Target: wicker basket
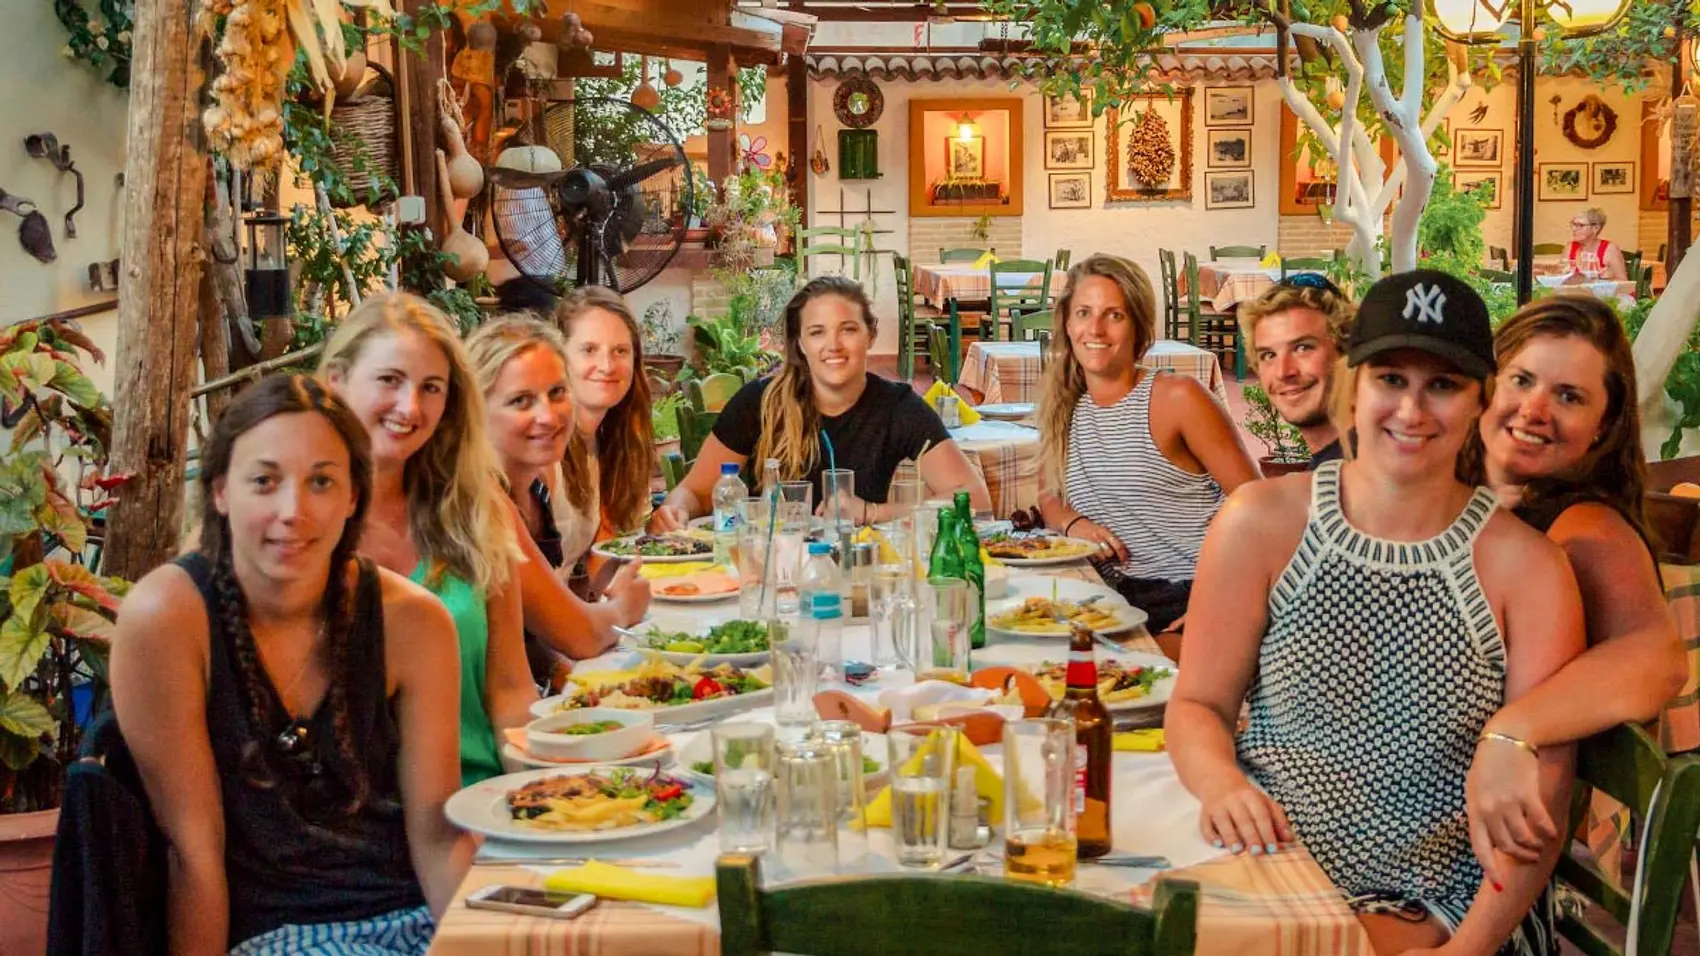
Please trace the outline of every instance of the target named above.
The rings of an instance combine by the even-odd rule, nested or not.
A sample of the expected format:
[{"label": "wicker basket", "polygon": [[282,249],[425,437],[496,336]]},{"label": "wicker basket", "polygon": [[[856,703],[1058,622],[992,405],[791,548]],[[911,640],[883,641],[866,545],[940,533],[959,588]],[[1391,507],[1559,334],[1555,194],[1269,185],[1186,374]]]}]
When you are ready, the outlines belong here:
[{"label": "wicker basket", "polygon": [[[331,115],[334,162],[344,175],[354,196],[354,202],[335,201],[334,205],[341,207],[352,205],[378,205],[396,199],[401,175],[397,137],[397,113],[394,81],[388,70],[377,64],[368,64],[368,70],[376,73],[380,79],[368,84],[363,81],[364,90],[349,99],[335,103]],[[389,187],[380,189],[374,182],[373,169],[390,179]],[[356,164],[356,158],[363,152],[364,164]]]}]

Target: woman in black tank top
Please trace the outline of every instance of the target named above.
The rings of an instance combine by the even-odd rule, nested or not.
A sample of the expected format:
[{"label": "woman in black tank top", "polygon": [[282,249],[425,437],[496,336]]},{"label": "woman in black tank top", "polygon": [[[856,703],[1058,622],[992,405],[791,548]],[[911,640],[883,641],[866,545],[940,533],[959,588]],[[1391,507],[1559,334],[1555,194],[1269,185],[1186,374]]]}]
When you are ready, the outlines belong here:
[{"label": "woman in black tank top", "polygon": [[458,680],[452,622],[429,594],[355,556],[358,527],[372,488],[365,431],[347,408],[315,380],[280,375],[259,383],[225,412],[203,452],[200,485],[203,501],[201,547],[138,581],[121,611],[111,667],[116,714],[141,772],[157,820],[170,842],[169,922],[173,952],[292,953],[423,953],[434,926],[428,902],[440,910],[465,870],[472,846],[445,822],[441,805],[459,780],[453,707]]}]

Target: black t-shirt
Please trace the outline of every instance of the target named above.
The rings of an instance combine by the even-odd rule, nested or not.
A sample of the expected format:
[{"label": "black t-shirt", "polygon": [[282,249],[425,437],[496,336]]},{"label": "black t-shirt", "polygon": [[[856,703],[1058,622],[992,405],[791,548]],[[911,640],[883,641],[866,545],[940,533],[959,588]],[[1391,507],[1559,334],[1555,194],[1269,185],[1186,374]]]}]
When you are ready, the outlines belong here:
[{"label": "black t-shirt", "polygon": [[1325,462],[1342,459],[1343,455],[1341,440],[1337,437],[1334,441],[1312,453],[1307,466],[1307,470],[1314,471]]},{"label": "black t-shirt", "polygon": [[[925,445],[937,446],[951,438],[935,411],[905,383],[890,381],[868,372],[865,390],[855,404],[841,415],[821,418],[821,425],[835,450],[838,467],[854,470],[856,496],[872,503],[884,503],[892,477],[900,460],[914,458]],[[713,435],[732,452],[747,458],[753,455],[762,432],[761,399],[772,378],[765,378],[747,384],[728,401],[713,426]],[[817,502],[821,498],[820,474],[829,464],[824,446],[806,478],[814,484]],[[760,474],[761,463],[752,461],[745,470],[746,477]]]}]

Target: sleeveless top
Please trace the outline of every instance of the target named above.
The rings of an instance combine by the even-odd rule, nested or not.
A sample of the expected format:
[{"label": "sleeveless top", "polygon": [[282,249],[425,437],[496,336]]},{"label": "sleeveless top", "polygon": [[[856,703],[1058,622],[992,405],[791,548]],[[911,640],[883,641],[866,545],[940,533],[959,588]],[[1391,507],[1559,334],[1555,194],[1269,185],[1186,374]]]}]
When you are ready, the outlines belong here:
[{"label": "sleeveless top", "polygon": [[[529,492],[539,510],[539,532],[532,538],[549,567],[559,573],[565,559],[561,533],[555,521],[549,490],[545,481],[539,477],[530,485]],[[557,661],[563,656],[542,639],[527,630],[524,637],[527,660],[534,682],[545,688],[550,684]]]},{"label": "sleeveless top", "polygon": [[[269,726],[253,727],[244,687],[235,664],[235,636],[227,633],[214,609],[218,604],[211,561],[193,552],[175,559],[199,589],[208,614],[210,659],[206,715],[208,732],[219,780],[225,825],[225,867],[229,898],[229,946],[287,925],[361,920],[425,904],[409,853],[396,766],[401,740],[386,692],[381,586],[372,564],[362,559],[351,626],[349,708],[356,758],[364,761],[371,794],[357,813],[345,816],[334,807],[347,797],[336,774],[327,765],[340,760],[327,696],[308,720],[311,748],[302,760],[279,756],[271,741],[292,722],[267,674],[260,670]],[[245,744],[257,738],[278,781],[264,790],[247,782],[240,759]]]},{"label": "sleeveless top", "polygon": [[[1595,252],[1596,257],[1603,271],[1609,244],[1608,240],[1600,239]],[[1579,242],[1571,241],[1568,245],[1566,255],[1567,261],[1574,263],[1582,250]]]},{"label": "sleeveless top", "polygon": [[1374,538],[1351,527],[1340,505],[1340,462],[1329,462],[1313,475],[1310,516],[1297,549],[1268,596],[1268,629],[1260,646],[1247,730],[1238,737],[1238,756],[1253,780],[1285,809],[1297,835],[1336,885],[1357,903],[1396,900],[1419,902],[1456,927],[1484,878],[1466,833],[1464,785],[1479,732],[1504,701],[1505,652],[1499,627],[1474,569],[1472,546],[1498,505],[1491,491],[1480,487],[1448,528],[1427,541],[1406,543]]},{"label": "sleeveless top", "polygon": [[461,664],[459,705],[460,721],[459,743],[462,784],[468,786],[503,773],[493,725],[490,719],[485,692],[489,638],[487,602],[483,593],[461,578],[445,570],[430,582],[429,565],[422,560],[409,577],[438,597],[450,613],[455,624]]},{"label": "sleeveless top", "polygon": [[585,480],[589,490],[589,497],[584,511],[577,510],[565,495],[565,474],[557,465],[551,477],[553,484],[548,490],[563,495],[562,507],[552,510],[553,519],[561,544],[563,559],[554,565],[558,568],[564,564],[580,562],[588,553],[602,524],[599,459],[594,455],[588,455]]},{"label": "sleeveless top", "polygon": [[1104,567],[1128,577],[1182,581],[1192,580],[1206,528],[1224,501],[1223,491],[1211,476],[1188,473],[1165,458],[1151,435],[1149,420],[1151,393],[1156,374],[1146,369],[1139,384],[1113,405],[1100,408],[1087,394],[1078,398],[1069,429],[1064,496],[1071,507],[1116,535],[1128,550],[1128,561]]}]

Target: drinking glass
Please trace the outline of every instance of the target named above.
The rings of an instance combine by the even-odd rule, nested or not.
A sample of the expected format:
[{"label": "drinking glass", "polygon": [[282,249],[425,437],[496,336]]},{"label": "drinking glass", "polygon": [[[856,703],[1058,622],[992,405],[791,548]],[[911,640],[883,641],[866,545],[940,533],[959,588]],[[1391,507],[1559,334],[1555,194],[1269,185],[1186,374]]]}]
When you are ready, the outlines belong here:
[{"label": "drinking glass", "polygon": [[912,518],[924,495],[925,487],[924,481],[919,478],[893,478],[888,488],[887,501],[892,507],[892,521],[902,522]]},{"label": "drinking glass", "polygon": [[948,833],[950,785],[957,746],[957,728],[948,726],[906,725],[892,728],[887,733],[892,805],[892,829],[898,862],[905,866],[937,866],[945,857]]},{"label": "drinking glass", "polygon": [[720,847],[723,852],[760,853],[769,849],[774,827],[774,729],[771,725],[750,723],[726,723],[711,729],[716,792],[721,814]]},{"label": "drinking glass", "polygon": [[916,680],[941,680],[966,685],[969,679],[970,619],[969,583],[959,578],[930,578],[921,585],[918,603],[922,623],[916,672]]},{"label": "drinking glass", "polygon": [[1578,268],[1584,278],[1591,281],[1597,278],[1601,272],[1600,262],[1597,255],[1592,252],[1578,253],[1577,260]]},{"label": "drinking glass", "polygon": [[796,613],[798,598],[797,584],[805,554],[805,542],[811,526],[813,485],[806,481],[780,483],[779,511],[775,534],[775,574],[778,614]]},{"label": "drinking glass", "polygon": [[873,644],[873,663],[880,667],[900,666],[915,672],[917,665],[914,643],[916,608],[913,595],[914,581],[911,565],[907,561],[876,566],[872,575],[869,603],[869,621]]},{"label": "drinking glass", "polygon": [[771,505],[767,498],[752,497],[740,502],[735,556],[740,585],[740,618],[759,619],[777,614],[778,598],[777,562],[768,562]]},{"label": "drinking glass", "polygon": [[774,703],[777,722],[781,728],[805,728],[817,718],[814,701],[819,679],[818,651],[812,633],[797,621],[774,617],[769,620],[770,659],[775,693]]},{"label": "drinking glass", "polygon": [[829,536],[828,540],[833,540],[837,532],[847,527],[853,530],[858,516],[856,508],[852,507],[849,513],[838,513],[838,509],[855,502],[854,472],[849,469],[829,469],[822,470],[821,477],[822,496],[820,501],[824,507],[827,525],[835,534]]},{"label": "drinking glass", "polygon": [[1003,738],[1005,805],[1004,835],[1006,844],[1004,871],[1007,878],[1058,886],[1068,886],[1075,878],[1077,845],[1071,826],[1075,736],[1072,719],[1028,719],[1006,723]]},{"label": "drinking glass", "polygon": [[840,831],[838,838],[840,863],[845,863],[860,859],[867,854],[866,830],[851,826],[863,817],[866,801],[862,746],[862,732],[860,726],[852,721],[831,720],[817,722],[811,729],[808,739],[833,757],[837,781],[836,809]]},{"label": "drinking glass", "polygon": [[927,501],[917,506],[913,515],[914,535],[913,543],[918,576],[923,575],[929,562],[932,545],[937,532],[940,509],[954,507],[949,503],[943,503],[936,501]]},{"label": "drinking glass", "polygon": [[780,863],[796,874],[836,870],[838,860],[838,775],[836,758],[831,749],[812,739],[779,743],[776,747],[776,776],[778,784],[777,847]]}]

